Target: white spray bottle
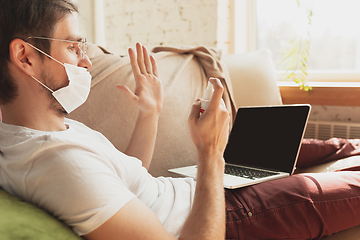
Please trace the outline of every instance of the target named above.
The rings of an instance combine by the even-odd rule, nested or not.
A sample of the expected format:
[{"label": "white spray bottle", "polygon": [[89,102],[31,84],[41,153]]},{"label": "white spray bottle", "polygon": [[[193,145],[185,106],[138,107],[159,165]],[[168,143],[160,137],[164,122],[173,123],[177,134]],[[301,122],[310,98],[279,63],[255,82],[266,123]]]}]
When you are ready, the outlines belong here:
[{"label": "white spray bottle", "polygon": [[207,88],[204,92],[204,96],[202,100],[201,98],[200,115],[200,116],[204,113],[207,108],[211,98],[214,90],[212,85],[209,80],[208,83]]}]

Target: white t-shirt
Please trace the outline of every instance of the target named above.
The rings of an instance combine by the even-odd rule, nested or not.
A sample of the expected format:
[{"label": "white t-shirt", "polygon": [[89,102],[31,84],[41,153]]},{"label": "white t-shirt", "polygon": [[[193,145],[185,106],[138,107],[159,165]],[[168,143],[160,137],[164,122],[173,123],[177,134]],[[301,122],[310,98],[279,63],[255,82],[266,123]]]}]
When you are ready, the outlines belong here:
[{"label": "white t-shirt", "polygon": [[195,188],[195,183],[192,179],[156,178],[152,177],[142,165],[140,160],[127,156],[119,151],[100,133],[92,130],[80,123],[69,119],[65,119],[68,130],[57,132],[43,132],[19,126],[5,124],[0,121],[0,186],[10,193],[47,210],[73,228],[77,234],[82,235],[91,232],[107,220],[133,198],[137,197],[155,213],[168,231],[174,236],[178,236],[192,205]]}]

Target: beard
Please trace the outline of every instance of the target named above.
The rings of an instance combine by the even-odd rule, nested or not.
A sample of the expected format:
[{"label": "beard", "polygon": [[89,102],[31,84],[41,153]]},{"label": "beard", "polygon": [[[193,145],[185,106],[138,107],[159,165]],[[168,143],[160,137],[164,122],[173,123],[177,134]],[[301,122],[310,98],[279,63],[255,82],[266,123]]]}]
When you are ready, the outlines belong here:
[{"label": "beard", "polygon": [[[55,98],[52,94],[51,92],[46,89],[45,90],[47,91],[47,95],[50,101],[49,108],[51,110],[57,113],[59,117],[63,117],[67,115],[68,114],[64,108],[61,105]],[[56,83],[55,85],[54,80],[55,78],[53,73],[46,69],[42,72],[41,77],[41,78],[44,82],[44,84],[54,91],[55,91],[68,85],[69,84],[67,84],[63,86],[56,86]]]}]

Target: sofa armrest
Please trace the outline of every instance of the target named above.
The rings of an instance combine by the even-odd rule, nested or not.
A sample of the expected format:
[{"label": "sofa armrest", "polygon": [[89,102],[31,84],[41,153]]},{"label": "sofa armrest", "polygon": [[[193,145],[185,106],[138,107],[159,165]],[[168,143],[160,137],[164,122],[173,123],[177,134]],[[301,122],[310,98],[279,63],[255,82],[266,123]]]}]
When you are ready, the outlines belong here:
[{"label": "sofa armrest", "polygon": [[277,105],[281,105],[282,101],[278,85],[277,84],[277,78],[273,61],[271,57],[272,53],[268,50],[259,50],[243,54],[234,54],[224,55],[222,61],[226,65],[232,84],[234,100],[235,100],[237,107],[244,106]]}]

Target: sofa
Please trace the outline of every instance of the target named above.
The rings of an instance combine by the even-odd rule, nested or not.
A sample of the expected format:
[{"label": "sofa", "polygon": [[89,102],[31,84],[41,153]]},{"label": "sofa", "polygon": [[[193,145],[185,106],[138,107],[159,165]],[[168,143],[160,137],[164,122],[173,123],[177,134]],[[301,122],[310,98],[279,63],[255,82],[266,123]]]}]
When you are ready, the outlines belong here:
[{"label": "sofa", "polygon": [[[152,51],[159,65],[159,72],[163,82],[164,92],[164,106],[159,121],[159,125],[153,160],[149,172],[155,176],[179,177],[167,171],[171,168],[196,164],[196,151],[191,141],[187,127],[187,119],[190,108],[195,99],[202,96],[207,84],[208,77],[213,76],[220,78],[225,87],[224,100],[231,115],[235,116],[236,108],[242,106],[275,105],[281,105],[282,101],[270,52],[266,50],[260,50],[244,54],[221,55],[221,51],[204,47],[186,48],[177,48],[157,47]],[[137,113],[125,96],[115,88],[116,84],[126,84],[131,89],[135,87],[127,56],[114,55],[99,46],[89,45],[88,54],[94,66],[89,70],[93,77],[91,93],[86,103],[70,114],[69,118],[81,121],[90,127],[101,132],[120,150],[125,149],[134,125]],[[0,239],[83,239],[74,234],[69,227],[51,216],[47,212],[8,194],[0,188]],[[335,161],[315,168],[298,170],[298,172],[318,172],[327,171],[342,167],[347,164],[356,164],[359,158],[350,156],[349,160]],[[355,227],[322,239],[332,240],[339,239],[343,240],[360,238],[360,227]]]}]

